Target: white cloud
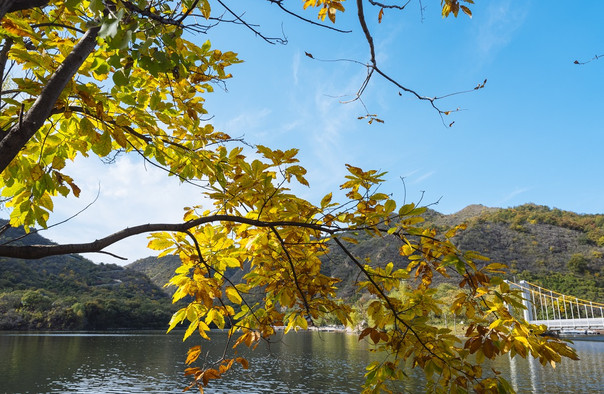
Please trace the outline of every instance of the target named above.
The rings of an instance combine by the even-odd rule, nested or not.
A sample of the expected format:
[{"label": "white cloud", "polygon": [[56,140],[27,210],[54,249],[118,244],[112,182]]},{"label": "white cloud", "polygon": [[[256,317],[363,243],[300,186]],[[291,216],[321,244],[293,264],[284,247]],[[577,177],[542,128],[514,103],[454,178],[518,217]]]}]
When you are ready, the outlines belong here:
[{"label": "white cloud", "polygon": [[261,137],[262,133],[260,130],[263,125],[270,124],[267,120],[272,111],[268,108],[254,108],[240,112],[239,115],[225,122],[224,128],[218,127],[220,129],[228,133],[231,137],[235,138],[240,136],[253,134]]},{"label": "white cloud", "polygon": [[294,54],[292,64],[292,73],[295,86],[296,85],[298,85],[298,80],[299,82],[298,76],[300,68],[301,56],[300,52],[296,51]]},{"label": "white cloud", "polygon": [[[181,222],[185,206],[200,205],[204,202],[200,190],[190,185],[182,184],[174,177],[168,177],[166,173],[154,167],[145,166],[143,162],[132,156],[122,156],[112,165],[104,165],[95,157],[87,159],[79,158],[65,170],[70,174],[82,190],[80,198],[55,198],[55,209],[49,224],[56,223],[68,218],[75,214],[93,201],[98,193],[98,199],[86,210],[66,223],[41,233],[44,236],[58,243],[74,243],[89,242],[116,232],[126,227],[148,223],[169,222]],[[85,257],[97,262],[108,262],[124,264],[155,253],[146,248],[147,241],[145,235],[124,240],[107,248],[109,252],[128,258],[128,262],[123,262],[103,254],[86,254]]]},{"label": "white cloud", "polygon": [[519,195],[531,190],[531,188],[526,187],[524,188],[517,188],[508,194],[495,204],[497,205],[495,206],[502,206],[512,200]]},{"label": "white cloud", "polygon": [[402,175],[401,175],[403,179],[407,179],[414,175],[420,171],[419,169],[413,169],[415,170],[411,170],[406,173]]},{"label": "white cloud", "polygon": [[414,179],[413,179],[411,183],[413,184],[417,184],[422,182],[430,177],[436,173],[436,171],[430,171],[426,173],[425,173]]},{"label": "white cloud", "polygon": [[478,28],[477,43],[480,50],[482,59],[487,59],[510,43],[516,32],[523,24],[528,14],[528,8],[525,2],[521,2],[516,0],[506,0],[504,1],[490,2],[485,17],[482,18]]}]

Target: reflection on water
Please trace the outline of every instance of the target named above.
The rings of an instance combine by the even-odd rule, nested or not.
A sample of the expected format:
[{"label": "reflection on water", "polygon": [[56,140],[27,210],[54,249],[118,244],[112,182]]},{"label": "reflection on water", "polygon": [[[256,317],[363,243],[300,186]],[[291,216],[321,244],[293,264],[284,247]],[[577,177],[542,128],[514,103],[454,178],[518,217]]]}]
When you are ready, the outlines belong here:
[{"label": "reflection on water", "polygon": [[503,358],[494,363],[494,368],[499,369],[508,377],[514,388],[519,392],[546,393],[604,393],[604,378],[602,374],[602,369],[604,365],[604,337],[597,341],[588,341],[576,340],[572,346],[576,349],[581,360],[577,362],[563,359],[561,363],[557,364],[555,369],[549,367],[544,367],[534,358],[524,359],[517,356],[513,358]]},{"label": "reflection on water", "polygon": [[600,337],[598,341],[585,341],[575,339],[573,346],[577,351],[581,360],[577,362],[567,359],[557,364],[555,369],[542,366],[538,360],[533,358],[525,359],[518,356],[514,357],[504,357],[492,363],[492,367],[502,372],[505,377],[511,382],[513,388],[520,393],[604,393],[604,379],[602,375],[602,367],[604,363],[604,337]]},{"label": "reflection on water", "polygon": [[[185,347],[173,338],[166,338],[158,333],[154,335],[67,335],[63,334],[39,335],[0,335],[0,346],[3,356],[0,360],[0,390],[11,393],[30,392],[34,393],[51,392],[141,392],[145,391],[168,392],[176,385],[182,386],[182,379],[178,378],[182,370],[182,357]],[[180,362],[179,368],[174,366]]]},{"label": "reflection on water", "polygon": [[[0,392],[13,393],[139,393],[143,392],[164,393],[180,393],[188,381],[182,374],[187,347],[197,344],[193,342],[182,343],[180,333],[166,335],[162,332],[143,332],[139,333],[51,333],[0,333]],[[262,343],[253,354],[247,356],[250,360],[250,369],[244,370],[239,367],[228,376],[213,383],[207,393],[303,393],[354,393],[359,391],[366,365],[373,360],[380,360],[379,355],[368,353],[365,342],[358,343],[356,336],[343,333],[300,332],[276,339],[269,347]],[[600,369],[604,363],[604,342],[575,342],[582,361],[578,362],[562,362],[555,370],[544,368],[536,361],[504,357],[492,365],[506,375],[519,393],[601,393],[604,386]],[[225,332],[214,332],[211,348],[205,341],[203,353],[218,357],[226,341]],[[424,384],[418,373],[412,373],[398,390],[411,393],[424,392]]]}]

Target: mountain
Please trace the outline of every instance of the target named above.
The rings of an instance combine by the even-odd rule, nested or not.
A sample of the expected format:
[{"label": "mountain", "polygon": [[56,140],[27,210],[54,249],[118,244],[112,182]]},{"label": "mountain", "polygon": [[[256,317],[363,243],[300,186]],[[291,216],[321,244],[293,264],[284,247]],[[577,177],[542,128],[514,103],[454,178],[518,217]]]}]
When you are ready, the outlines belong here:
[{"label": "mountain", "polygon": [[[79,255],[66,255],[34,260],[24,260],[0,258],[0,329],[98,329],[121,328],[165,328],[175,308],[170,302],[170,295],[174,288],[163,288],[180,264],[178,256],[147,257],[124,267],[111,264],[95,264]],[[491,261],[506,263],[510,268],[506,278],[516,280],[524,279],[549,289],[595,301],[604,302],[604,215],[584,215],[527,203],[518,207],[502,209],[471,205],[454,214],[446,215],[430,210],[425,214],[426,226],[434,226],[442,230],[461,223],[467,223],[467,229],[458,233],[453,242],[463,250],[473,250],[491,258]],[[400,242],[393,235],[375,239],[361,232],[357,237],[359,243],[349,245],[351,251],[361,261],[368,257],[381,267],[391,261],[401,261],[399,254]],[[358,271],[348,257],[337,248],[333,248],[323,259],[323,273],[341,278],[338,295],[353,301],[360,296],[357,291]],[[11,229],[0,235],[0,243],[12,240],[16,245],[49,244],[52,242],[37,234],[26,235],[22,229]],[[233,282],[240,281],[250,267],[247,262],[243,270],[233,269],[227,274]],[[0,228],[7,222],[0,220]]]},{"label": "mountain", "polygon": [[[99,329],[122,328],[165,328],[174,309],[168,296],[143,273],[112,264],[96,264],[78,255],[50,256],[35,260],[0,258],[0,329]],[[24,230],[11,228],[0,235],[0,243],[9,242],[16,245],[51,244],[53,243],[36,233],[25,234]],[[0,221],[1,228],[7,221]]]},{"label": "mountain", "polygon": [[[480,205],[471,205],[458,212],[447,215],[430,210],[425,213],[426,226],[434,226],[442,230],[463,223],[467,223],[467,229],[458,233],[453,242],[461,249],[476,251],[496,262],[505,263],[510,267],[506,279],[527,280],[553,290],[600,302],[604,301],[604,215],[584,215],[533,204],[526,204],[512,208],[493,208]],[[375,239],[361,232],[357,237],[358,244],[349,244],[352,253],[361,260],[368,258],[382,266],[391,261],[400,261],[398,250],[401,245],[393,235]],[[331,247],[331,251],[324,259],[322,273],[341,278],[339,294],[343,298],[355,297],[358,272],[348,257],[339,249]],[[150,257],[131,264],[130,268],[139,269],[157,279],[156,284],[163,285],[173,273],[178,264],[178,257],[167,260]],[[239,269],[232,278],[241,278],[245,272]],[[138,263],[147,268],[138,268]]]},{"label": "mountain", "polygon": [[175,287],[164,287],[175,274],[174,271],[181,265],[181,261],[179,257],[174,255],[170,255],[159,258],[152,256],[134,261],[134,262],[126,266],[128,269],[140,272],[144,274],[157,286],[163,289],[163,291],[171,295],[173,294],[176,289]]}]

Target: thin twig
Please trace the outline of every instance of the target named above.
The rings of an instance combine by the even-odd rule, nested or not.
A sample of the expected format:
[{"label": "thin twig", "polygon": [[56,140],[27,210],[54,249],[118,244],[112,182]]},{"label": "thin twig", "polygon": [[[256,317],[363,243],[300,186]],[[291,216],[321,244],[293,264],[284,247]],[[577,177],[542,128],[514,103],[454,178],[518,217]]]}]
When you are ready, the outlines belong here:
[{"label": "thin twig", "polygon": [[283,5],[283,0],[266,0],[270,3],[275,4],[282,10],[286,13],[307,23],[324,28],[335,31],[341,33],[351,33],[353,30],[344,30],[336,28],[332,26],[319,23],[306,18],[298,14],[287,9]]},{"label": "thin twig", "polygon": [[[73,219],[85,211],[93,205],[98,199],[100,194],[101,187],[99,183],[99,187],[97,193],[93,201],[88,204],[82,209],[68,218],[42,229],[35,229],[32,231],[14,239],[12,239],[1,244],[0,245],[1,246],[7,245],[11,243],[22,239],[30,235],[38,233],[42,231],[45,231],[65,223]],[[11,226],[8,223],[7,226]]]},{"label": "thin twig", "polygon": [[290,266],[292,273],[295,285],[300,295],[307,313],[308,318],[311,320],[311,325],[314,326],[314,322],[313,322],[309,304],[301,287],[297,276],[294,263],[290,254],[285,245],[284,241],[275,227],[269,227],[275,235],[281,245],[281,247],[286,256]]},{"label": "thin twig", "polygon": [[287,44],[287,39],[282,38],[278,38],[266,37],[245,20],[244,20],[227,6],[222,0],[217,0],[217,2],[221,4],[224,8],[240,22],[250,30],[258,36],[265,41],[270,44],[277,44],[275,43],[283,44]]},{"label": "thin twig", "polygon": [[577,60],[576,59],[573,63],[577,65],[584,65],[596,60],[600,60],[599,59],[604,57],[604,54],[600,55],[596,55],[591,59],[587,61],[582,62]]}]

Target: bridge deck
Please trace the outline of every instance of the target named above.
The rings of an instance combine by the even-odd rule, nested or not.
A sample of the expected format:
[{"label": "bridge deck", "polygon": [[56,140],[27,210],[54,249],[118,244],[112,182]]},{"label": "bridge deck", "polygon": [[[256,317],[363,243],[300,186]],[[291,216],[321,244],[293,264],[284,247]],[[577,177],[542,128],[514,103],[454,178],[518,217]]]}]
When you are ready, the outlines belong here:
[{"label": "bridge deck", "polygon": [[545,320],[536,320],[530,321],[530,323],[539,325],[544,324],[550,329],[554,330],[583,329],[604,329],[604,318],[578,318],[576,319],[567,319]]}]

